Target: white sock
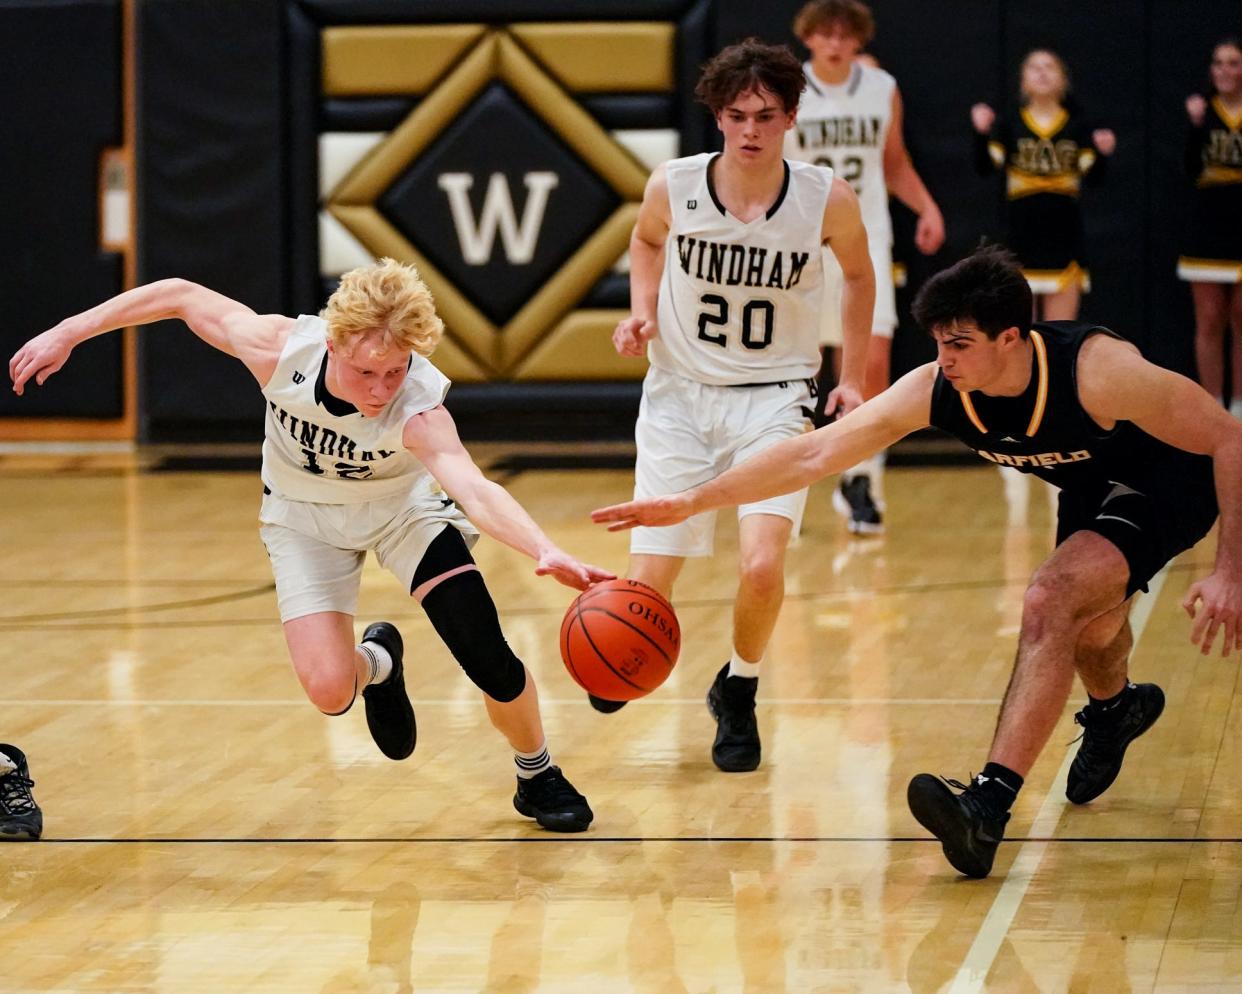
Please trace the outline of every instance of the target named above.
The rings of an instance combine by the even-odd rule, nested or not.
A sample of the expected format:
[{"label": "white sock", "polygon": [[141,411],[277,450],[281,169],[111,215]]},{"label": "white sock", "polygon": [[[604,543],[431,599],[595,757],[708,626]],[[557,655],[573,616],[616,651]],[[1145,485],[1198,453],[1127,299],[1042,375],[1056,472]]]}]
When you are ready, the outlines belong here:
[{"label": "white sock", "polygon": [[361,644],[357,647],[367,662],[369,673],[366,682],[366,686],[382,683],[390,677],[392,672],[392,660],[387,650],[377,642],[369,641]]},{"label": "white sock", "polygon": [[1237,420],[1242,420],[1242,397],[1233,397],[1229,403],[1228,408],[1230,415]]},{"label": "white sock", "polygon": [[5,754],[0,751],[0,777],[17,770],[17,765]]},{"label": "white sock", "polygon": [[529,753],[514,751],[514,759],[517,770],[517,776],[522,779],[530,779],[550,768],[552,764],[545,741],[536,751]]},{"label": "white sock", "polygon": [[762,658],[756,662],[749,662],[741,658],[735,648],[730,658],[729,669],[729,676],[741,677],[751,679],[758,679]]}]

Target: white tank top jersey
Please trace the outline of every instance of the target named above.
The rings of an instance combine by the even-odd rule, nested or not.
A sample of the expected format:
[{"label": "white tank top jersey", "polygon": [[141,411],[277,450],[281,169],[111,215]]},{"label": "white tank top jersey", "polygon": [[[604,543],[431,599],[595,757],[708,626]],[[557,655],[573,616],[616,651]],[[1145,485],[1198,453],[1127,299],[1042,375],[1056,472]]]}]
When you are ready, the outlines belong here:
[{"label": "white tank top jersey", "polygon": [[894,78],[883,70],[854,63],[845,82],[834,86],[819,80],[808,61],[803,67],[807,86],[801,97],[795,125],[786,135],[785,156],[833,168],[838,176],[850,183],[859,199],[862,217],[872,247],[890,247],[893,240],[883,162],[883,155],[892,116],[892,100],[896,85]]},{"label": "white tank top jersey", "polygon": [[823,291],[822,222],[832,179],[832,171],[800,162],[785,162],[785,183],[768,212],[746,225],[728,213],[716,195],[710,165],[720,153],[706,153],[669,161],[666,166],[671,222],[658,298],[658,336],[648,344],[650,364],[701,383],[727,386],[804,379],[815,376],[819,365],[818,328]]},{"label": "white tank top jersey", "polygon": [[441,405],[451,382],[424,357],[413,354],[404,383],[379,417],[365,417],[351,405],[329,394],[324,383],[327,361],[327,323],[315,315],[297,317],[272,377],[262,392],[267,401],[261,477],[267,489],[289,500],[331,504],[351,504],[437,489],[437,484],[423,465],[402,444],[403,430],[410,417]]}]

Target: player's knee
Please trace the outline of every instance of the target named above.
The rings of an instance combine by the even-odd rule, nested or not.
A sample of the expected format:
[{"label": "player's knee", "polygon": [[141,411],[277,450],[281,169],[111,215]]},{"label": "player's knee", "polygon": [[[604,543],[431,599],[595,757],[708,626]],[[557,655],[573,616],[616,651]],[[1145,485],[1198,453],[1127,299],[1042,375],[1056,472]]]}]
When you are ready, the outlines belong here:
[{"label": "player's knee", "polygon": [[525,667],[506,645],[507,658],[497,660],[496,656],[486,660],[474,661],[469,667],[465,661],[461,662],[463,669],[474,684],[491,699],[501,704],[510,703],[518,698],[525,689],[527,678]]},{"label": "player's knee", "polygon": [[336,716],[348,711],[356,696],[355,675],[351,673],[337,672],[329,667],[314,667],[298,674],[305,693],[312,704],[325,715]]},{"label": "player's knee", "polygon": [[1022,627],[1024,635],[1028,637],[1039,637],[1045,634],[1051,629],[1059,627],[1069,620],[1070,612],[1066,610],[1066,589],[1059,585],[1053,577],[1037,574],[1032,580],[1024,595],[1022,618]]},{"label": "player's knee", "polygon": [[452,576],[440,583],[423,599],[422,605],[433,625],[469,679],[487,696],[501,703],[507,703],[517,698],[526,687],[526,670],[504,637],[493,602],[480,573],[472,570]]},{"label": "player's knee", "polygon": [[763,549],[743,555],[739,565],[740,583],[748,596],[765,598],[782,594],[784,589],[784,561],[783,550]]}]

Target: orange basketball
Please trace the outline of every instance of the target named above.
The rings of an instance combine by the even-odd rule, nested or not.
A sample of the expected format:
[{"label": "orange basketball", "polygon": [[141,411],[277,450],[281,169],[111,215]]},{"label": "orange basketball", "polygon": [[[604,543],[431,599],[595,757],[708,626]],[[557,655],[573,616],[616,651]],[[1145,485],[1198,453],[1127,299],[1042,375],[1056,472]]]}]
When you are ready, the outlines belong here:
[{"label": "orange basketball", "polygon": [[566,612],[561,628],[560,647],[563,660],[570,675],[583,689],[598,697],[614,701],[628,701],[648,694],[666,680],[677,660],[680,646],[680,627],[672,607],[654,588],[637,581],[622,578],[598,584],[577,597]]}]

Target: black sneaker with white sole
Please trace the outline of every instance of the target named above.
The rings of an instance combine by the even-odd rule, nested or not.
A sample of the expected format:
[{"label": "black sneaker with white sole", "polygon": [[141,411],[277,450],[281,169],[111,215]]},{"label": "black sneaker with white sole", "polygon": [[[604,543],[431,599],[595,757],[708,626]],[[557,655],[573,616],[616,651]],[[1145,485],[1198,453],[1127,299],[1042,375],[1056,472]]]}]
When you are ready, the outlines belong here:
[{"label": "black sneaker with white sole", "polygon": [[403,673],[403,640],[397,628],[389,622],[375,622],[364,630],[362,642],[376,642],[387,651],[392,660],[392,668],[389,678],[382,683],[370,685],[363,690],[367,722],[372,737],[384,755],[393,760],[401,760],[411,756],[416,744],[416,725],[414,712],[405,688]]},{"label": "black sneaker with white sole", "polygon": [[43,826],[42,812],[33,797],[32,790],[34,783],[29,774],[28,760],[23,752],[14,746],[0,743],[0,753],[11,761],[13,769],[9,770],[9,764],[4,764],[3,769],[9,771],[0,776],[0,841],[26,841],[40,839]]},{"label": "black sneaker with white sole", "polygon": [[1119,774],[1127,746],[1153,726],[1164,710],[1165,698],[1160,686],[1148,684],[1129,684],[1124,698],[1116,707],[1120,713],[1112,714],[1090,704],[1075,715],[1075,722],[1083,727],[1082,743],[1069,769],[1066,791],[1067,800],[1075,804],[1085,804],[1097,798],[1111,786]]},{"label": "black sneaker with white sole", "polygon": [[557,832],[584,832],[593,821],[593,813],[585,797],[575,789],[557,766],[552,766],[532,778],[517,777],[517,789],[513,799],[514,808],[522,815],[535,819],[542,828]]},{"label": "black sneaker with white sole", "polygon": [[[940,840],[945,857],[954,868],[964,875],[975,878],[984,878],[990,873],[998,847],[1004,836],[1004,828],[1009,819],[1009,813],[997,813],[980,794],[974,781],[970,785],[924,773],[914,777],[908,786],[907,799],[910,810],[920,824]],[[950,787],[961,792],[955,795]]]},{"label": "black sneaker with white sole", "polygon": [[833,493],[833,506],[847,521],[847,526],[850,533],[858,535],[879,535],[884,533],[882,514],[872,494],[870,478],[864,474],[848,479],[842,478],[837,489]]}]

